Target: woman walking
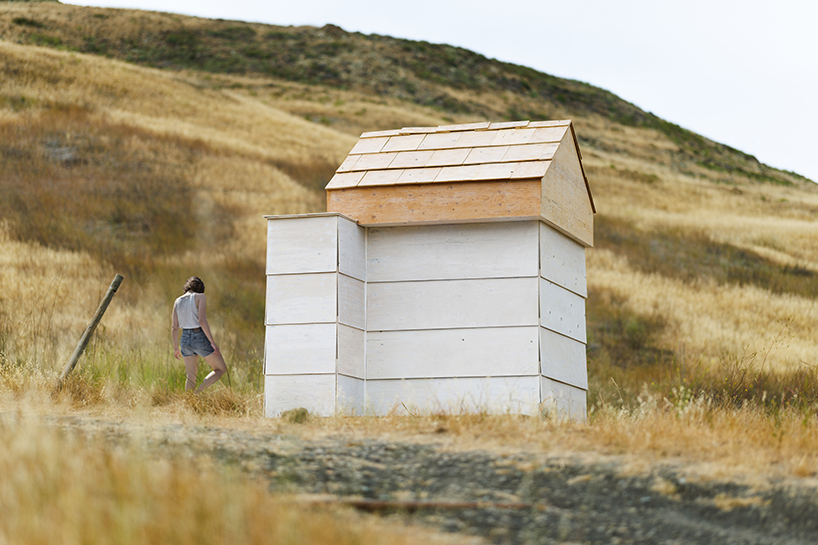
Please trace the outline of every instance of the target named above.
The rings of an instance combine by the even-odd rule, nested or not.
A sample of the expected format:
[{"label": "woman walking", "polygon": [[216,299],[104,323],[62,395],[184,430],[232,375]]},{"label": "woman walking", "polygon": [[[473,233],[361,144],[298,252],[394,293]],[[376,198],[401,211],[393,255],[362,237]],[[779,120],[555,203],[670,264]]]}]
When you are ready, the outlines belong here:
[{"label": "woman walking", "polygon": [[[198,276],[193,276],[186,281],[184,288],[184,294],[175,300],[172,315],[172,335],[175,359],[183,357],[186,370],[186,383],[185,387],[186,391],[194,390],[198,393],[216,382],[227,370],[226,365],[219,348],[214,341],[206,316],[206,304],[205,287],[203,281]],[[205,378],[200,386],[196,388],[197,369],[199,356],[203,357],[213,370]],[[183,329],[179,339],[179,328]]]}]

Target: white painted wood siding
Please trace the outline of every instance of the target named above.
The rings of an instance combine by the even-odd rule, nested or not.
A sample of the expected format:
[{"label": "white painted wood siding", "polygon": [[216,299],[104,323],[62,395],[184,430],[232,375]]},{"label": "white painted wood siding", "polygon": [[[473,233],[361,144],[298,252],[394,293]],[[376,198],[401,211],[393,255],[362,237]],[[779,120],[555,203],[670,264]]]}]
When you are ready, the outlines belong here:
[{"label": "white painted wood siding", "polygon": [[586,342],[585,303],[584,298],[549,281],[541,278],[540,283],[540,307],[541,323],[543,327],[570,337],[584,343]]},{"label": "white painted wood siding", "polygon": [[368,282],[415,280],[490,278],[538,276],[538,221],[520,222],[376,228],[369,228],[367,254]]},{"label": "white painted wood siding", "polygon": [[278,325],[266,327],[265,352],[265,374],[272,375],[335,373],[336,369],[336,342],[337,328],[336,324],[308,324],[306,325]]},{"label": "white painted wood siding", "polygon": [[338,325],[338,343],[337,372],[354,377],[365,378],[365,335],[364,331],[343,325]]},{"label": "white painted wood siding", "polygon": [[542,410],[554,412],[559,417],[580,421],[585,421],[587,414],[587,398],[586,391],[575,387],[552,380],[546,377],[540,377],[541,382]]},{"label": "white painted wood siding", "polygon": [[358,225],[354,222],[344,217],[338,217],[338,223],[339,259],[338,270],[342,273],[362,281],[366,281],[366,229]]},{"label": "white painted wood siding", "polygon": [[367,379],[402,378],[459,377],[539,375],[538,340],[538,327],[510,327],[500,328],[369,332],[367,338],[366,363]]},{"label": "white painted wood siding", "polygon": [[361,379],[338,375],[337,380],[337,391],[336,410],[338,414],[357,415],[364,415],[364,410],[365,382]]},{"label": "white painted wood siding", "polygon": [[336,322],[337,310],[337,273],[322,273],[314,274],[267,276],[266,321],[267,325],[282,324],[315,323]]},{"label": "white painted wood siding", "polygon": [[279,417],[283,411],[302,407],[319,416],[331,416],[335,415],[336,389],[336,374],[329,375],[295,375],[265,376],[265,417]]},{"label": "white painted wood siding", "polygon": [[588,389],[586,356],[586,345],[578,341],[554,332],[544,328],[540,328],[541,373],[546,377],[586,390]]},{"label": "white painted wood siding", "polygon": [[338,216],[320,217],[288,218],[268,220],[267,255],[267,274],[282,274],[336,271],[338,258],[337,250]]},{"label": "white painted wood siding", "polygon": [[512,413],[537,414],[539,402],[540,377],[491,377],[485,378],[416,379],[398,380],[367,380],[367,409],[377,415],[396,414],[405,414],[405,409],[425,414],[440,412],[455,414],[463,412],[478,412],[483,410],[495,413]]},{"label": "white painted wood siding", "polygon": [[373,283],[367,286],[367,330],[371,331],[508,326],[536,325],[538,321],[537,278],[512,278],[508,279],[484,279],[417,282]]},{"label": "white painted wood siding", "polygon": [[366,304],[365,297],[365,284],[361,281],[342,274],[338,275],[338,319],[340,323],[354,327],[362,330],[366,328],[365,309]]},{"label": "white painted wood siding", "polygon": [[538,221],[540,228],[540,263],[541,269],[540,274],[546,279],[584,297],[587,297],[585,251],[584,247],[543,223]]}]

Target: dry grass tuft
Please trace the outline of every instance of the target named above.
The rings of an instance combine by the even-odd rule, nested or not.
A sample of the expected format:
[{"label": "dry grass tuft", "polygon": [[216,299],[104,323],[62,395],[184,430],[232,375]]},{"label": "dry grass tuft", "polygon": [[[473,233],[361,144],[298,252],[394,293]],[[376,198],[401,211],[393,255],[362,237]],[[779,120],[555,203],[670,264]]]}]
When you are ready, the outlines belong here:
[{"label": "dry grass tuft", "polygon": [[415,541],[399,528],[364,520],[347,510],[324,510],[297,506],[285,499],[272,496],[261,483],[252,482],[235,473],[225,472],[205,460],[156,458],[136,447],[88,440],[78,435],[64,433],[24,420],[2,420],[0,424],[0,471],[4,476],[0,498],[0,537],[4,542],[37,544],[42,543],[84,544],[107,543],[135,544],[170,543],[179,544],[248,543],[352,545],[358,543],[411,543]]}]

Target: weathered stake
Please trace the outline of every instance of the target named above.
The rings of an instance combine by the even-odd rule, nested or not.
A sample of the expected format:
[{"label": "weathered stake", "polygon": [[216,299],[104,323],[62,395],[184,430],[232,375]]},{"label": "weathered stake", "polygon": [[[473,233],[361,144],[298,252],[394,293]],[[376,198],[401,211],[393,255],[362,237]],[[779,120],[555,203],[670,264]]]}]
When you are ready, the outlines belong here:
[{"label": "weathered stake", "polygon": [[74,368],[89,342],[97,326],[101,320],[109,305],[113,297],[124,279],[123,276],[117,273],[91,321],[84,332],[74,352],[60,377],[56,387],[53,393],[58,393],[61,389],[65,380]]}]

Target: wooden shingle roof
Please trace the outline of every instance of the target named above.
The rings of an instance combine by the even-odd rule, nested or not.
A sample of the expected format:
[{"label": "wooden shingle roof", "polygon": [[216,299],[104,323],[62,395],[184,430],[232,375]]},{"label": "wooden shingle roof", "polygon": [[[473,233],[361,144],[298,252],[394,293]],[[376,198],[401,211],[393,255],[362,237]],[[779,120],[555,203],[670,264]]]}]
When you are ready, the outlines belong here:
[{"label": "wooden shingle roof", "polygon": [[[586,245],[592,245],[592,221],[586,217],[596,211],[582,164],[578,143],[571,120],[558,121],[522,121],[415,127],[364,133],[326,186],[329,210],[347,214],[364,223],[428,222],[451,219],[456,220],[532,216],[537,208],[537,214]],[[498,208],[464,205],[463,192],[474,193],[479,201],[480,186],[489,194],[504,193]],[[523,186],[499,188],[498,183],[539,183],[543,190],[525,189],[526,196],[522,196]],[[574,220],[572,211],[578,206],[582,208],[582,227],[578,229],[561,225]],[[431,203],[442,206],[440,213],[432,211]],[[422,211],[422,200],[426,200],[431,205]],[[452,187],[451,191],[443,188],[447,184]]]},{"label": "wooden shingle roof", "polygon": [[[411,127],[395,130],[363,133],[325,189],[332,189],[403,184],[440,183],[467,181],[543,178],[567,130],[571,132],[576,144],[571,121],[555,121],[478,123],[432,127]],[[589,188],[589,197],[593,203]]]}]

